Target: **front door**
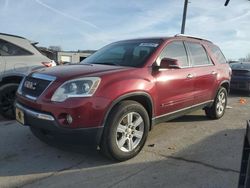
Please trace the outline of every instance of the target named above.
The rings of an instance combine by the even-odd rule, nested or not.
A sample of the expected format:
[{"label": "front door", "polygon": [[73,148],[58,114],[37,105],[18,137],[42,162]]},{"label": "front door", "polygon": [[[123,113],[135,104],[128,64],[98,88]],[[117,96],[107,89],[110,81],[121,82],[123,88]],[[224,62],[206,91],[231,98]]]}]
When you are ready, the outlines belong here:
[{"label": "front door", "polygon": [[157,102],[158,107],[156,112],[156,116],[168,115],[182,110],[193,105],[194,95],[193,96],[195,76],[194,75],[193,68],[191,68],[188,59],[186,50],[182,41],[175,41],[168,44],[167,45],[157,60],[158,62],[163,58],[169,58],[177,60],[180,67],[179,69],[168,69],[157,72],[155,76],[156,84]]}]

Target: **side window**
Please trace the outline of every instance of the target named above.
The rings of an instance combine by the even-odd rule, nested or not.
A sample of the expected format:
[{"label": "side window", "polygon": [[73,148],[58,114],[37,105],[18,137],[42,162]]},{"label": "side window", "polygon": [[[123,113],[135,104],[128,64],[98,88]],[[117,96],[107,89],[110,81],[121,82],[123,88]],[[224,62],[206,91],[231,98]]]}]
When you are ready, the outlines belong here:
[{"label": "side window", "polygon": [[180,66],[183,67],[188,67],[189,65],[189,64],[185,47],[184,46],[183,42],[179,41],[175,41],[167,45],[162,52],[159,57],[159,62],[162,58],[166,58],[177,59]]},{"label": "side window", "polygon": [[204,48],[201,44],[188,42],[185,42],[185,43],[187,46],[189,50],[190,54],[190,58],[192,62],[193,66],[199,66],[212,65],[212,63],[209,59],[207,54]]},{"label": "side window", "polygon": [[212,52],[212,53],[219,63],[224,64],[222,63],[227,63],[226,59],[221,51],[218,47],[214,45],[211,45],[209,46]]},{"label": "side window", "polygon": [[0,54],[3,56],[17,56],[28,55],[32,55],[32,53],[20,47],[6,41],[2,40],[0,40]]}]

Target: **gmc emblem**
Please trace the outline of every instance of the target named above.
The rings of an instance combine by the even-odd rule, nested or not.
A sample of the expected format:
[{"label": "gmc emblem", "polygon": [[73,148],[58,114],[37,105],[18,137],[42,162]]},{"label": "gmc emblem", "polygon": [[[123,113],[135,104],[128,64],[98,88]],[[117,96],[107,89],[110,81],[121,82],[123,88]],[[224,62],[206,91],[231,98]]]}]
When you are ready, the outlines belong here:
[{"label": "gmc emblem", "polygon": [[24,87],[29,88],[27,89],[35,90],[37,85],[37,83],[34,83],[30,81],[25,81],[24,83]]}]

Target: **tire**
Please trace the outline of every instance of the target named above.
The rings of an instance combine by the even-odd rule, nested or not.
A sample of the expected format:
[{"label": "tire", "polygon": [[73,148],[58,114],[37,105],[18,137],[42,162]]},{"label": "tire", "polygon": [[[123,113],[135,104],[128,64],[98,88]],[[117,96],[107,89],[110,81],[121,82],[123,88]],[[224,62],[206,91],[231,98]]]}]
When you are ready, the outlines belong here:
[{"label": "tire", "polygon": [[140,152],[144,145],[146,141],[149,130],[150,123],[148,114],[144,107],[137,102],[133,101],[126,100],[128,101],[123,101],[117,104],[111,111],[106,122],[101,144],[100,146],[103,153],[105,155],[109,158],[118,161],[124,161],[134,157]]},{"label": "tire", "polygon": [[220,87],[214,100],[213,106],[205,108],[205,112],[207,117],[211,119],[219,119],[224,115],[227,103],[227,91],[224,87]]},{"label": "tire", "polygon": [[18,88],[19,83],[9,83],[2,86],[1,85],[0,92],[0,114],[4,117],[8,119],[15,119],[15,111],[14,104],[16,97],[16,92]]}]

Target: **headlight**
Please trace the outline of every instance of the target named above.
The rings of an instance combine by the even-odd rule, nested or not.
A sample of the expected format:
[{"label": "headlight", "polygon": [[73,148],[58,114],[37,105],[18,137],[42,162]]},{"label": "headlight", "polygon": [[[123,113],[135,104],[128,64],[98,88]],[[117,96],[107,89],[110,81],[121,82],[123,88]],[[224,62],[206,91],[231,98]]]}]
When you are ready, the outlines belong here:
[{"label": "headlight", "polygon": [[93,95],[98,87],[101,80],[100,78],[96,77],[86,77],[84,78],[76,79],[68,81],[63,84],[56,90],[51,99],[53,101],[60,102],[64,101],[68,98],[77,97],[89,97]]}]

